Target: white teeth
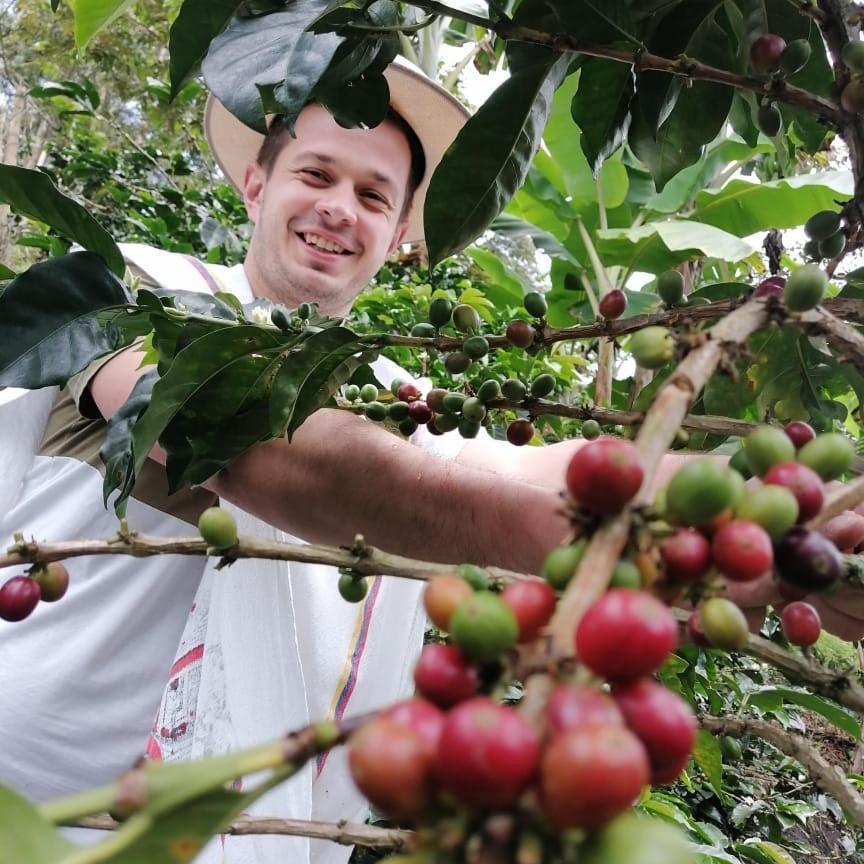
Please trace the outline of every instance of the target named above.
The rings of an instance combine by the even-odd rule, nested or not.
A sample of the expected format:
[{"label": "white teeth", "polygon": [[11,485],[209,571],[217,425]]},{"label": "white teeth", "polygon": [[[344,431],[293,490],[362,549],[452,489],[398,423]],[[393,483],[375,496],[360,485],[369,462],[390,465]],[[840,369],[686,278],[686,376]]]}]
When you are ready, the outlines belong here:
[{"label": "white teeth", "polygon": [[311,245],[317,246],[331,252],[341,253],[346,250],[342,246],[317,235],[308,233],[302,235],[305,242]]}]

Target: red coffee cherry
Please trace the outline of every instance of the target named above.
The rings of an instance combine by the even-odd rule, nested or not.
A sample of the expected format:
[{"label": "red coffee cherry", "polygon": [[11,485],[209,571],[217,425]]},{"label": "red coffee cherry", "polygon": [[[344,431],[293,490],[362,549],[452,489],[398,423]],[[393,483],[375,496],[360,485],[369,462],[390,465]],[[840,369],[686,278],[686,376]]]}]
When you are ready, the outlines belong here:
[{"label": "red coffee cherry", "polygon": [[610,437],[601,437],[588,443],[579,449],[570,461],[566,476],[567,487],[577,501],[591,511],[602,514],[617,513],[634,497],[641,487],[644,477],[640,454],[632,442]]},{"label": "red coffee cherry", "polygon": [[428,644],[423,648],[414,672],[415,685],[420,694],[434,703],[443,707],[448,707],[468,699],[476,693],[479,683],[476,668],[468,661],[457,647],[452,645]]},{"label": "red coffee cherry", "polygon": [[0,589],[0,618],[7,621],[14,622],[21,621],[30,615],[38,604],[41,594],[39,585],[34,579],[25,575],[11,577]]},{"label": "red coffee cherry", "polygon": [[682,528],[677,530],[675,534],[663,540],[660,545],[661,556],[665,564],[667,576],[674,581],[683,582],[694,582],[700,580],[711,565],[711,545],[704,535],[693,529]]},{"label": "red coffee cherry", "polygon": [[723,575],[736,582],[744,582],[751,581],[771,570],[773,563],[773,549],[771,538],[762,527],[753,522],[736,519],[719,528],[714,537],[712,545],[712,552],[714,563]]},{"label": "red coffee cherry", "polygon": [[805,421],[791,421],[783,428],[797,450],[816,437],[816,433],[812,426]]},{"label": "red coffee cherry", "polygon": [[821,620],[818,612],[811,604],[801,601],[789,603],[781,612],[781,623],[784,634],[790,643],[796,645],[804,647],[815,644],[821,634]]},{"label": "red coffee cherry", "polygon": [[525,580],[510,583],[502,590],[501,597],[514,613],[517,621],[519,632],[517,642],[526,643],[534,641],[553,615],[557,603],[555,592],[546,580]]},{"label": "red coffee cherry", "polygon": [[596,688],[586,685],[575,684],[571,685],[560,685],[553,691],[546,708],[547,729],[551,735],[596,725],[609,726],[624,726],[624,720],[620,710],[612,697]]},{"label": "red coffee cherry", "polygon": [[599,302],[598,307],[600,314],[605,320],[614,320],[621,316],[626,310],[628,303],[626,295],[621,289],[614,289],[604,295]]},{"label": "red coffee cherry", "polygon": [[787,462],[773,466],[762,478],[765,484],[774,484],[786,487],[794,494],[799,506],[798,523],[807,521],[820,512],[824,503],[824,488],[822,480],[817,473],[805,465],[795,462]]}]

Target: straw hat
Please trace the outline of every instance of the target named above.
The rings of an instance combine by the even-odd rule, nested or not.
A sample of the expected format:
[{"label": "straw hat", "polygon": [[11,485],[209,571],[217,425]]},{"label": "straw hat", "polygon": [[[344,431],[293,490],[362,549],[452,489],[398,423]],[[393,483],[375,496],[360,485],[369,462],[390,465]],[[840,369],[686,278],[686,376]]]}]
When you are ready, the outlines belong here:
[{"label": "straw hat", "polygon": [[[398,55],[384,72],[390,91],[390,104],[414,130],[423,147],[426,160],[426,172],[413,200],[404,243],[424,241],[423,212],[426,193],[431,176],[446,151],[470,115],[468,111],[456,98],[430,79],[418,67]],[[242,190],[246,166],[255,159],[264,136],[248,127],[235,117],[211,93],[205,107],[204,126],[205,135],[217,162],[226,177],[238,190]]]}]

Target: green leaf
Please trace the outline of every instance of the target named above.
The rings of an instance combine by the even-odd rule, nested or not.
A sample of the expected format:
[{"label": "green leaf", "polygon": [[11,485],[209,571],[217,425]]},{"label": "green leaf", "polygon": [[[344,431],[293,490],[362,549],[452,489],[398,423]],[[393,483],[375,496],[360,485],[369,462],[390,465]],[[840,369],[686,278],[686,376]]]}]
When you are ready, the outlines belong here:
[{"label": "green leaf", "polygon": [[[672,112],[657,130],[647,121],[638,94],[632,107],[633,121],[630,128],[629,143],[635,154],[649,168],[659,191],[680,171],[696,162],[701,156],[704,146],[714,139],[723,128],[732,103],[733,89],[725,85],[704,81],[695,81],[692,86],[683,89]],[[688,51],[691,56],[712,66],[724,69],[734,68],[734,59],[728,37],[711,15],[699,26],[688,46]]]},{"label": "green leaf", "polygon": [[573,99],[571,110],[572,118],[581,131],[581,146],[592,171],[596,175],[605,159],[617,150],[626,137],[630,122],[630,104],[633,97],[635,80],[632,67],[626,63],[596,58],[585,62],[580,71],[579,88]]},{"label": "green leaf", "polygon": [[0,296],[0,386],[14,386],[33,389],[64,383],[94,360],[118,348],[122,343],[118,329],[110,324],[112,319],[125,314],[123,307],[134,302],[127,288],[105,265],[100,257],[89,252],[80,252],[38,263],[10,282]]},{"label": "green leaf", "polygon": [[553,93],[566,74],[570,62],[568,57],[544,52],[544,61],[522,68],[505,81],[467,122],[432,176],[425,204],[424,217],[430,264],[434,265],[478,236],[503,209],[524,180],[540,142],[540,138],[548,116]]},{"label": "green leaf", "polygon": [[169,41],[170,69],[170,100],[174,99],[188,80],[196,73],[214,38],[223,31],[235,10],[241,5],[240,0],[185,0],[171,26]]},{"label": "green leaf", "polygon": [[795,859],[780,846],[770,841],[753,838],[749,838],[742,843],[736,843],[734,847],[735,852],[750,860],[755,861],[759,864],[796,864]]},{"label": "green leaf", "polygon": [[135,475],[139,474],[150,452],[171,420],[192,397],[206,386],[208,382],[236,358],[249,353],[266,350],[280,345],[276,334],[252,324],[226,327],[204,335],[181,350],[163,377],[154,386],[150,405],[133,429],[133,448],[135,455]]},{"label": "green leaf", "polygon": [[831,171],[804,174],[768,182],[752,182],[741,179],[733,180],[720,190],[707,189],[697,194],[695,208],[689,218],[695,221],[716,226],[741,238],[772,227],[780,229],[795,227],[804,224],[809,217],[820,210],[840,210],[836,200],[851,197],[854,193],[854,181],[850,171]]},{"label": "green leaf", "polygon": [[708,780],[713,790],[719,797],[723,798],[722,758],[720,744],[714,735],[703,729],[698,732],[693,754],[694,761]]},{"label": "green leaf", "polygon": [[0,262],[0,280],[4,281],[14,279],[17,274],[5,265]]},{"label": "green leaf", "polygon": [[131,5],[132,0],[67,0],[75,16],[75,37],[76,45],[80,48],[85,46],[96,33]]},{"label": "green leaf", "polygon": [[311,336],[289,354],[273,381],[270,398],[270,430],[273,437],[285,434],[290,439],[293,433],[311,413],[331,398],[338,388],[350,379],[353,369],[341,381],[331,381],[331,375],[345,360],[362,349],[361,338],[345,327],[334,327]]},{"label": "green leaf", "polygon": [[709,257],[731,262],[741,261],[753,255],[755,251],[749,244],[735,236],[712,226],[682,221],[652,223],[628,229],[610,229],[597,231],[596,245],[601,258],[607,266],[622,265],[637,271],[660,273],[684,261],[696,258]]},{"label": "green leaf", "polygon": [[750,693],[747,697],[747,701],[754,706],[767,709],[776,709],[778,702],[795,704],[819,714],[831,723],[843,730],[857,740],[861,739],[860,721],[855,715],[833,702],[823,697],[812,694],[808,692],[779,687],[769,687]]},{"label": "green leaf", "polygon": [[0,164],[0,201],[7,203],[15,211],[31,219],[47,224],[69,239],[78,243],[86,249],[101,256],[116,275],[122,278],[126,269],[121,252],[110,235],[83,206],[61,193],[47,174],[41,171],[22,168],[14,165]]},{"label": "green leaf", "polygon": [[206,85],[231,113],[246,125],[263,133],[265,108],[259,88],[268,88],[274,98],[278,98],[286,114],[286,123],[291,129],[302,106],[328,65],[342,38],[330,33],[317,35],[306,31],[307,26],[313,22],[327,6],[327,0],[307,0],[273,13],[250,17],[233,17],[225,30],[214,39],[201,66]]},{"label": "green leaf", "polygon": [[[564,30],[570,35],[580,40],[607,42],[619,40],[623,37],[636,44],[640,42],[636,25],[626,0],[558,0],[548,0],[549,7],[553,9]],[[524,19],[518,22],[524,25]]]},{"label": "green leaf", "polygon": [[118,516],[124,515],[126,500],[132,492],[135,480],[132,440],[132,429],[150,403],[153,388],[158,378],[158,372],[154,369],[140,377],[136,382],[129,396],[122,406],[114,413],[107,423],[104,442],[100,450],[100,456],[106,469],[103,484],[103,504],[107,507],[109,495],[115,490],[119,490],[120,494],[116,507]]},{"label": "green leaf", "polygon": [[502,261],[496,254],[488,249],[475,246],[467,249],[465,253],[484,271],[488,280],[485,293],[494,304],[500,308],[510,305],[521,305],[526,289],[521,281]]},{"label": "green leaf", "polygon": [[54,826],[44,819],[32,805],[10,788],[0,785],[0,864],[58,864],[75,851],[77,847],[62,837]]}]

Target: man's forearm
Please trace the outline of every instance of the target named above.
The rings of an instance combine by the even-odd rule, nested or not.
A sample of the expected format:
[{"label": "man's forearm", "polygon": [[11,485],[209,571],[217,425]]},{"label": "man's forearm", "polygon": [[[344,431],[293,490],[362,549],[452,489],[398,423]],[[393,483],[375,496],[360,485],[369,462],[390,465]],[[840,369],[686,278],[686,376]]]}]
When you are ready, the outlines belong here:
[{"label": "man's forearm", "polygon": [[368,542],[385,550],[414,557],[453,563],[464,561],[502,566],[536,573],[546,552],[565,537],[568,527],[555,492],[450,461],[420,449],[357,416],[324,409],[311,416],[289,442],[279,439],[254,447],[206,485],[222,497],[275,526],[310,541],[346,545],[360,532]]}]

